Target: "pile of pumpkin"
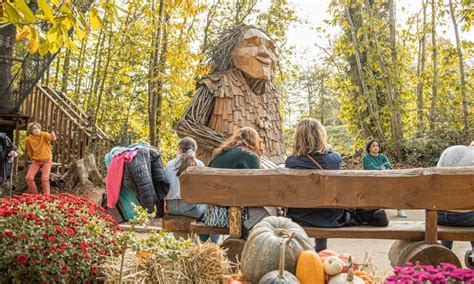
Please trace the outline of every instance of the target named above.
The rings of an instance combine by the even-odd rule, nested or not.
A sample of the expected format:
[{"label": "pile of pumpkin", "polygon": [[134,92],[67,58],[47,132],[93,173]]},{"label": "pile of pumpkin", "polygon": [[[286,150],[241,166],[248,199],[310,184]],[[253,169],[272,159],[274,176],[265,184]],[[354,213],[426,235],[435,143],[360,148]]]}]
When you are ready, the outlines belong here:
[{"label": "pile of pumpkin", "polygon": [[357,270],[358,266],[354,262],[349,254],[343,254],[339,255],[335,252],[327,250],[317,253],[313,250],[310,240],[303,228],[289,219],[282,217],[267,217],[254,227],[251,232],[242,252],[241,267],[241,275],[229,280],[228,284],[248,283],[259,284],[297,283],[306,284],[323,284],[354,283],[358,284],[373,283],[372,279],[365,271]]}]

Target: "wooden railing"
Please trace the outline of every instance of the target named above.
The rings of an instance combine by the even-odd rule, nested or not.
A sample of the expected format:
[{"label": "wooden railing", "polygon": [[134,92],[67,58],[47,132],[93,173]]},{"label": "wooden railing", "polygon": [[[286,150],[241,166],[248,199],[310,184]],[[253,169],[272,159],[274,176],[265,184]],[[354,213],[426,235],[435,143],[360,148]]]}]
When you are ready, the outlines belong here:
[{"label": "wooden railing", "polygon": [[53,145],[53,162],[59,166],[58,171],[63,174],[70,163],[85,157],[90,151],[92,139],[95,139],[100,146],[94,152],[98,166],[102,166],[103,152],[107,150],[109,140],[106,134],[97,127],[90,124],[85,112],[70,99],[66,95],[47,87],[42,87],[37,85],[29,96],[24,101],[20,108],[20,112],[29,116],[30,123],[34,121],[41,124],[42,130],[50,132],[54,130],[57,136],[57,140]]}]

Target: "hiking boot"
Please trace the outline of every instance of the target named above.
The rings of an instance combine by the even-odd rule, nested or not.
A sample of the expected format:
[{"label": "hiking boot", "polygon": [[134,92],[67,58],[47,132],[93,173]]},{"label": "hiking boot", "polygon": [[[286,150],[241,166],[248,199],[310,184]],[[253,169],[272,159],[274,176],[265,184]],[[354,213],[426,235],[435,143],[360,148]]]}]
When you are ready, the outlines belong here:
[{"label": "hiking boot", "polygon": [[468,250],[465,255],[465,265],[467,268],[474,269],[474,250]]},{"label": "hiking boot", "polygon": [[397,212],[397,217],[403,218],[407,218],[407,215],[404,210],[400,209],[398,209]]}]

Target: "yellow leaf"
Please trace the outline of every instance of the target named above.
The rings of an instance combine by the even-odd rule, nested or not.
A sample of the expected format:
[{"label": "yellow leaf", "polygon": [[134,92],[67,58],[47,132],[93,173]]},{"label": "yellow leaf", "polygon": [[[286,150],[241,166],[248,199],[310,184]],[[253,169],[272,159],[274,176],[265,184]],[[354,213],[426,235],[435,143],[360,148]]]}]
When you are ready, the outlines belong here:
[{"label": "yellow leaf", "polygon": [[80,24],[78,20],[75,25],[75,27],[74,31],[80,41],[81,40],[87,35],[87,32],[83,30],[80,26]]},{"label": "yellow leaf", "polygon": [[45,16],[49,21],[54,23],[54,13],[50,6],[48,5],[47,0],[38,0],[38,4],[39,8],[43,11],[43,13]]},{"label": "yellow leaf", "polygon": [[47,39],[49,42],[53,42],[57,40],[57,39],[60,35],[60,28],[58,24],[56,24],[48,31],[47,35]]},{"label": "yellow leaf", "polygon": [[28,47],[28,51],[32,54],[36,52],[38,48],[39,40],[38,34],[34,26],[30,26],[29,29],[29,34],[30,34],[29,38]]},{"label": "yellow leaf", "polygon": [[26,21],[33,24],[34,22],[35,24],[35,17],[33,13],[28,6],[25,1],[26,0],[16,0],[15,3],[18,10],[20,12],[24,15]]},{"label": "yellow leaf", "polygon": [[102,25],[101,21],[98,14],[97,10],[92,8],[89,13],[89,19],[91,26],[93,30],[99,30]]},{"label": "yellow leaf", "polygon": [[21,40],[29,35],[29,32],[27,28],[25,27],[24,26],[23,30],[22,30],[16,34],[16,41],[20,41]]},{"label": "yellow leaf", "polygon": [[18,23],[19,21],[20,16],[15,7],[11,5],[8,1],[4,2],[3,3],[7,16],[8,19],[13,23]]},{"label": "yellow leaf", "polygon": [[60,4],[59,0],[50,0],[54,5],[59,6]]},{"label": "yellow leaf", "polygon": [[47,54],[49,50],[49,41],[45,40],[42,41],[41,40],[38,48],[38,51],[41,56],[43,56]]}]

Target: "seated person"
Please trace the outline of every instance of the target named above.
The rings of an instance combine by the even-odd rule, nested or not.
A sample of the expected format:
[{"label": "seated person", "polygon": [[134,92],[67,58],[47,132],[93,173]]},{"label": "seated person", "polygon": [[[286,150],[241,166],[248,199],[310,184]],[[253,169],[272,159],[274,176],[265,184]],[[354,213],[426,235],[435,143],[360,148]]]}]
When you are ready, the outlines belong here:
[{"label": "seated person", "polygon": [[[474,140],[470,146],[460,145],[452,146],[448,148],[442,153],[436,167],[474,167]],[[464,210],[457,211],[438,211],[438,224],[440,225],[460,227],[474,227],[474,211]],[[466,252],[465,263],[466,267],[474,268],[474,240],[470,242],[472,248]],[[440,244],[451,250],[454,242],[450,240],[442,240]]]},{"label": "seated person", "polygon": [[[260,169],[260,157],[262,154],[260,137],[256,130],[250,127],[243,127],[235,133],[218,148],[214,152],[209,167],[214,168],[237,169]],[[247,208],[244,210],[243,223],[245,228],[249,230],[264,218],[271,214],[264,208],[252,208]],[[212,226],[214,224],[210,224],[211,220],[205,220],[205,222],[208,226]],[[210,210],[213,210],[210,205]]]},{"label": "seated person", "polygon": [[[364,155],[362,163],[365,170],[393,170],[392,166],[388,158],[385,154],[381,153],[381,146],[379,141],[375,140],[370,140],[366,145],[366,150],[367,154]],[[403,218],[407,218],[407,215],[404,210],[398,208],[397,212],[397,216]]]},{"label": "seated person", "polygon": [[[337,170],[341,169],[341,158],[340,154],[331,150],[327,140],[326,130],[320,122],[311,118],[307,118],[298,123],[295,133],[294,140],[293,151],[292,155],[288,157],[285,163],[286,168],[298,169]],[[385,211],[381,209],[359,209],[355,210],[328,208],[289,208],[286,216],[290,218],[295,222],[305,226],[336,228],[346,226],[362,225],[383,226],[387,226],[389,222]],[[314,249],[318,252],[327,248],[327,239],[315,238],[316,245]]]},{"label": "seated person", "polygon": [[[207,209],[207,205],[201,204],[189,204],[182,200],[181,197],[179,177],[188,167],[192,166],[205,167],[202,161],[195,158],[195,153],[197,149],[197,144],[195,140],[189,137],[183,137],[178,144],[178,154],[176,158],[168,162],[165,168],[165,173],[166,179],[170,185],[170,189],[165,198],[168,211],[168,214],[186,216],[198,219],[202,218],[205,210]],[[211,235],[211,241],[216,244],[220,235]],[[201,240],[205,240],[209,236],[200,236]]]}]

